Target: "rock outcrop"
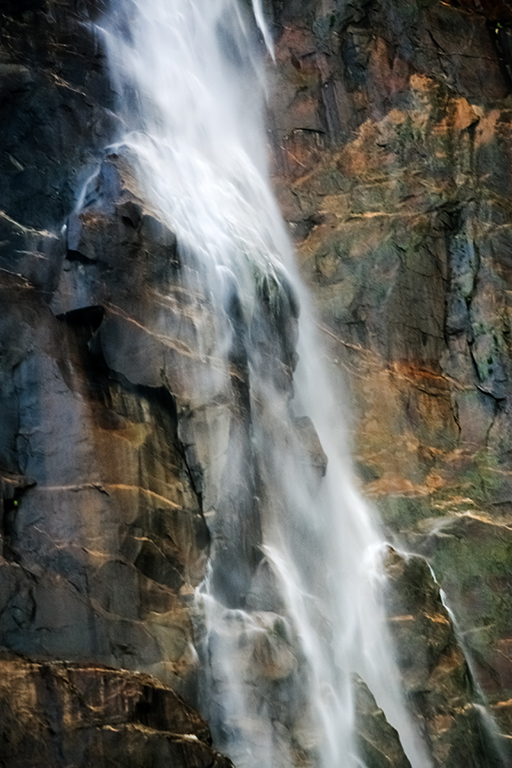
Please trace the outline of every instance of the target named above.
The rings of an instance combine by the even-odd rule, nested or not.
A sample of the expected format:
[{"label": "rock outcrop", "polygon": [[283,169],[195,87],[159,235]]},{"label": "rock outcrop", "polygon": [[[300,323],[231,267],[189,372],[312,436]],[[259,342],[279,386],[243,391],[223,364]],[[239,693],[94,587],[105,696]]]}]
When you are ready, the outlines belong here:
[{"label": "rock outcrop", "polygon": [[211,746],[211,738],[207,723],[170,689],[148,675],[86,665],[52,662],[35,663],[4,654],[0,659],[0,765],[10,768],[92,765],[102,768],[121,765],[139,768],[150,766],[161,768],[171,765],[199,768],[230,768],[231,762],[214,751]]},{"label": "rock outcrop", "polygon": [[276,43],[275,95],[270,108],[276,182],[282,207],[297,242],[303,274],[317,298],[318,317],[331,358],[333,377],[347,382],[356,408],[352,419],[356,464],[364,491],[378,506],[390,537],[400,547],[427,557],[453,611],[478,680],[508,742],[511,736],[512,611],[511,454],[510,234],[512,230],[511,56],[512,12],[508,2],[355,0],[345,3],[271,2]]},{"label": "rock outcrop", "polygon": [[[33,285],[18,275],[9,275],[3,306],[9,310],[3,346],[12,362],[5,378],[12,422],[6,492],[4,501],[1,630],[5,645],[18,652],[68,659],[91,659],[132,669],[151,671],[174,683],[196,667],[187,597],[203,577],[209,551],[209,534],[178,432],[175,400],[158,377],[165,374],[164,352],[175,352],[146,316],[167,319],[161,308],[163,294],[151,295],[151,284],[165,289],[165,272],[174,270],[172,256],[175,240],[171,233],[131,200],[124,200],[121,178],[112,159],[104,163],[98,182],[99,196],[107,185],[115,186],[107,200],[121,200],[118,212],[86,208],[81,216],[85,223],[70,219],[66,256],[59,285],[49,307]],[[137,227],[125,214],[140,217]]]},{"label": "rock outcrop", "polygon": [[354,693],[356,718],[355,727],[358,746],[361,756],[368,768],[411,768],[411,765],[404,752],[397,732],[387,721],[383,712],[377,705],[372,693],[360,677],[356,677],[354,681]]},{"label": "rock outcrop", "polygon": [[[0,247],[0,491],[0,645],[24,658],[3,657],[0,762],[3,766],[68,765],[228,765],[210,749],[207,727],[172,691],[170,684],[194,699],[197,662],[189,600],[194,587],[203,577],[209,551],[209,533],[202,513],[201,496],[178,435],[176,403],[165,384],[157,326],[161,296],[150,295],[156,283],[161,289],[175,268],[175,238],[123,188],[114,161],[105,163],[97,185],[111,209],[99,211],[86,222],[76,216],[67,224],[89,177],[97,171],[105,148],[115,137],[118,124],[99,31],[93,26],[102,3],[34,2],[2,4],[0,42],[0,116],[2,120]],[[154,673],[158,679],[140,676],[141,671]],[[183,728],[184,712],[192,720]],[[154,338],[156,347],[143,346]],[[95,208],[88,199],[85,211]]]},{"label": "rock outcrop", "polygon": [[461,765],[478,767],[484,765],[501,766],[506,747],[483,719],[479,692],[456,634],[452,620],[442,601],[439,588],[427,563],[418,556],[403,557],[391,548],[387,553],[385,565],[388,576],[388,611],[390,628],[398,653],[397,661],[402,674],[406,693],[416,712],[423,737],[430,748],[435,765],[447,767]]}]

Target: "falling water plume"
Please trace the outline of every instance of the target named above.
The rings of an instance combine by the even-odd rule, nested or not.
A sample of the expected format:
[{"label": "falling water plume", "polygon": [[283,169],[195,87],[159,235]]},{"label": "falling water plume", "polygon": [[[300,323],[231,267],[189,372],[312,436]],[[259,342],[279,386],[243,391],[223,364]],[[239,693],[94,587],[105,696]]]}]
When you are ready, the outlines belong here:
[{"label": "falling water plume", "polygon": [[383,541],[370,511],[356,490],[347,457],[347,443],[307,290],[298,276],[293,250],[270,185],[264,117],[265,72],[254,17],[269,51],[273,48],[259,0],[253,0],[254,15],[237,0],[120,0],[104,24],[113,80],[120,95],[125,131],[118,148],[134,157],[141,189],[178,237],[182,287],[200,297],[208,309],[207,323],[198,321],[195,354],[204,363],[202,380],[191,380],[188,407],[197,414],[195,428],[207,435],[203,459],[203,506],[214,540],[208,575],[196,600],[206,623],[199,649],[203,658],[202,707],[211,724],[217,745],[228,753],[239,768],[282,768],[309,764],[325,768],[357,768],[364,765],[356,747],[353,678],[360,674],[398,731],[413,768],[429,766],[404,705],[384,615],[378,560]]}]

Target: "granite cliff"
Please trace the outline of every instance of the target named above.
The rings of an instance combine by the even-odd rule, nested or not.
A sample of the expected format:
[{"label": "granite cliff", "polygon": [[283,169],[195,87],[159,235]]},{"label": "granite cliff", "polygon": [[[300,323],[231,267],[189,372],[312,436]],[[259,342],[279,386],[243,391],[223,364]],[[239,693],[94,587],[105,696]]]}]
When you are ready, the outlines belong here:
[{"label": "granite cliff", "polygon": [[[22,0],[0,3],[0,118],[2,122],[0,196],[0,488],[2,492],[0,582],[1,691],[0,766],[165,765],[220,768],[231,763],[212,748],[209,729],[199,714],[197,638],[202,630],[191,599],[205,572],[211,546],[203,496],[216,482],[207,443],[200,442],[204,414],[195,383],[201,380],[201,361],[192,353],[199,328],[208,347],[208,295],[182,292],[177,276],[182,266],[175,237],[138,189],[128,155],[104,149],[122,133],[101,40],[92,23],[106,10],[102,0]],[[349,389],[355,461],[362,488],[379,508],[391,542],[413,558],[389,551],[389,624],[396,638],[404,683],[437,767],[500,766],[512,737],[512,608],[510,279],[509,248],[512,243],[512,9],[506,1],[364,0],[341,3],[312,0],[276,0],[265,7],[277,46],[268,123],[275,181],[283,213],[296,240],[302,271],[316,298],[334,374]],[[363,681],[355,680],[359,749],[369,768],[407,768],[401,746]],[[254,482],[249,473],[245,488],[230,489],[247,506],[246,525],[220,554],[227,562],[244,552],[248,586],[261,562]],[[249,429],[243,357],[232,355],[236,396],[214,414],[228,435]],[[274,687],[298,668],[292,649],[284,641],[261,651],[260,669]],[[312,459],[324,473],[322,450],[305,423]],[[485,702],[502,734],[493,740],[480,711]],[[263,582],[266,612],[279,612]],[[312,757],[297,747],[297,762]]]},{"label": "granite cliff", "polygon": [[456,617],[458,630],[474,672],[507,739],[511,732],[511,607],[512,547],[510,513],[510,308],[509,234],[511,230],[510,113],[512,9],[507,1],[371,2],[274,4],[278,63],[272,119],[276,176],[283,210],[295,234],[303,270],[320,306],[319,319],[330,345],[333,367],[340,367],[356,410],[353,420],[354,448],[361,484],[380,509],[391,538],[428,559]]}]

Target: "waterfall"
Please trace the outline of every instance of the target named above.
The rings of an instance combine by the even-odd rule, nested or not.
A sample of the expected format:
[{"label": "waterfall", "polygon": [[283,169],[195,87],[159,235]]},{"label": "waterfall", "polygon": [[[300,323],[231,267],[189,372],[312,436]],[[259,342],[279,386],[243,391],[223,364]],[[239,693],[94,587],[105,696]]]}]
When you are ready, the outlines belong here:
[{"label": "waterfall", "polygon": [[208,305],[207,322],[197,321],[194,355],[204,363],[202,379],[189,382],[189,400],[178,405],[194,414],[192,436],[202,435],[202,501],[214,542],[208,575],[196,598],[204,625],[198,649],[203,659],[202,708],[211,725],[216,745],[229,754],[238,768],[281,768],[304,765],[334,768],[364,766],[355,744],[353,674],[361,675],[396,729],[414,768],[429,766],[402,699],[382,604],[383,577],[378,567],[383,538],[352,480],[342,416],[330,380],[308,293],[299,277],[292,247],[271,189],[264,122],[265,75],[254,15],[269,47],[271,42],[258,1],[252,10],[238,0],[118,0],[104,26],[113,79],[119,94],[125,131],[120,144],[130,149],[145,196],[175,232],[179,243],[182,289]]}]

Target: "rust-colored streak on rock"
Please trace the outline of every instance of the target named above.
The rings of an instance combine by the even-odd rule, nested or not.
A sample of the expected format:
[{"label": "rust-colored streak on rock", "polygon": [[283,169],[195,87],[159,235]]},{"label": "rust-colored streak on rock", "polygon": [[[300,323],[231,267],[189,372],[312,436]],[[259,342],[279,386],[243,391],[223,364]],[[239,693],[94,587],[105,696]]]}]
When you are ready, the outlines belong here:
[{"label": "rust-colored streak on rock", "polygon": [[[512,628],[512,539],[508,529],[512,512],[512,390],[512,361],[509,328],[512,315],[512,114],[508,100],[512,84],[511,6],[506,2],[489,0],[353,3],[330,15],[318,1],[306,0],[298,4],[284,3],[275,13],[279,74],[271,110],[276,184],[283,210],[297,244],[302,272],[314,293],[333,370],[339,365],[356,409],[352,419],[357,468],[364,491],[376,501],[391,532],[398,533],[409,548],[429,558],[455,612],[490,704],[510,699],[512,667],[508,646]],[[306,52],[309,69],[316,67],[321,82],[329,84],[318,105],[317,122],[323,121],[322,146],[309,142],[308,152],[289,154],[298,124],[288,107],[300,85],[291,55],[302,66]],[[501,719],[504,736],[512,734],[510,720]],[[321,56],[329,59],[329,71],[319,67]]]},{"label": "rust-colored streak on rock", "polygon": [[204,720],[171,689],[150,676],[96,666],[58,663],[39,663],[4,655],[0,659],[0,727],[2,742],[1,760],[13,768],[65,764],[128,765],[135,767],[173,765],[186,767],[209,768],[216,759],[222,768],[229,768],[231,762],[213,751],[209,729]]}]

